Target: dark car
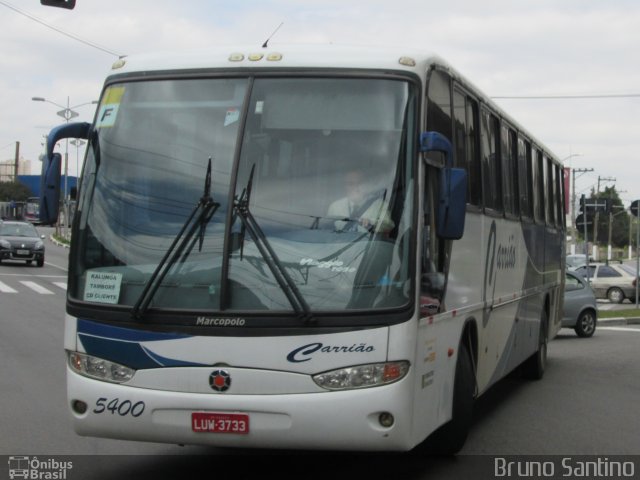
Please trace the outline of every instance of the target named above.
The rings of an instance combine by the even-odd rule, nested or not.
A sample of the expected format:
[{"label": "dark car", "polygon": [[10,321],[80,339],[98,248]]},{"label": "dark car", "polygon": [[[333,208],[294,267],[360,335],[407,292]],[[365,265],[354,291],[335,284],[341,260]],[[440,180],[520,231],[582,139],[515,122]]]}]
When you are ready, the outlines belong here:
[{"label": "dark car", "polygon": [[565,283],[564,306],[564,316],[562,322],[562,327],[573,328],[578,336],[583,337],[590,337],[595,333],[597,322],[597,305],[594,292],[586,281],[581,275],[568,271],[567,270]]},{"label": "dark car", "polygon": [[44,235],[40,236],[34,226],[28,222],[4,221],[0,225],[0,262],[7,260],[24,261],[29,264],[35,261],[39,268],[44,265],[45,256]]}]

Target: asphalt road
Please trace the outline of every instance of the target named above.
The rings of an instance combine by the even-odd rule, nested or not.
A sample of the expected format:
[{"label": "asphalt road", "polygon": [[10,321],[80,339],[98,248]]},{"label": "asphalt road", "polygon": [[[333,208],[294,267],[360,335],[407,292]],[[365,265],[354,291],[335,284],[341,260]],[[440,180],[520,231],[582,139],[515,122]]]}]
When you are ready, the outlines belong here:
[{"label": "asphalt road", "polygon": [[[211,477],[256,478],[255,471],[283,478],[430,478],[467,478],[470,470],[477,472],[477,461],[485,469],[495,456],[520,455],[640,455],[640,431],[638,420],[640,387],[640,325],[600,327],[591,339],[580,339],[570,330],[564,330],[549,346],[548,369],[543,380],[536,382],[525,381],[516,376],[504,379],[476,403],[473,428],[461,455],[452,460],[401,455],[367,455],[290,452],[240,451],[141,443],[78,437],[71,429],[66,406],[64,354],[62,347],[67,257],[67,250],[47,242],[47,255],[44,267],[2,263],[0,270],[0,455],[37,455],[41,458],[58,455],[118,454],[126,457],[91,457],[82,464],[83,478],[190,478],[200,469],[207,469]],[[0,479],[6,470],[0,464]],[[494,478],[477,474],[474,478]]]}]

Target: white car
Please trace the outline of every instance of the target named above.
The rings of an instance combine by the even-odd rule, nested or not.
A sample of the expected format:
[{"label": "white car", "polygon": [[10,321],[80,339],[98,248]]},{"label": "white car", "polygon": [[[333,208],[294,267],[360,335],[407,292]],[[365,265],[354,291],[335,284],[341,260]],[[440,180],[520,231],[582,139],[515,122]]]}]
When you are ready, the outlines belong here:
[{"label": "white car", "polygon": [[[596,298],[607,299],[613,303],[621,303],[627,298],[634,304],[636,300],[636,285],[638,278],[635,268],[622,264],[611,264],[596,263],[588,265],[588,279],[596,295]],[[575,271],[587,279],[587,265],[576,268]]]},{"label": "white car", "polygon": [[566,256],[566,261],[565,265],[567,270],[572,271],[578,268],[587,264],[587,256],[584,254],[575,254]]}]

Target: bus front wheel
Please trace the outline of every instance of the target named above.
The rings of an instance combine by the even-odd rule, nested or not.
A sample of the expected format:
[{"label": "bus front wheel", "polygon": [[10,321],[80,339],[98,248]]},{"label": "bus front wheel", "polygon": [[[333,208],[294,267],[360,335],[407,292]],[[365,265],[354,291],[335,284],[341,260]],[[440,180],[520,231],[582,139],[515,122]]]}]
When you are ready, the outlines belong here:
[{"label": "bus front wheel", "polygon": [[543,310],[540,323],[540,328],[537,351],[528,358],[522,365],[522,373],[525,378],[533,380],[538,380],[542,378],[546,369],[547,357],[548,331],[548,317],[546,311]]},{"label": "bus front wheel", "polygon": [[475,376],[470,354],[467,346],[461,343],[459,349],[454,384],[452,412],[452,419],[433,433],[425,442],[426,449],[429,454],[440,455],[454,455],[461,450],[466,440],[471,425],[475,390]]}]

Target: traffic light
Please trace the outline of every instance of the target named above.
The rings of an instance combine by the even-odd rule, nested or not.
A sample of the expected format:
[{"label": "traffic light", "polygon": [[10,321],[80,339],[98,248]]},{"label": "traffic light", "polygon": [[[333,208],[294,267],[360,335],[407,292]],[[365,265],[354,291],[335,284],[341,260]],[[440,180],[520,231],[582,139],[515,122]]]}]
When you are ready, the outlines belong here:
[{"label": "traffic light", "polygon": [[636,200],[631,203],[630,211],[631,209],[631,214],[637,217],[640,217],[639,211],[640,207],[640,200]]},{"label": "traffic light", "polygon": [[581,228],[585,227],[585,222],[588,226],[591,222],[590,214],[590,210],[587,206],[585,194],[582,194],[580,200],[580,206],[578,215],[576,217],[576,227]]}]

